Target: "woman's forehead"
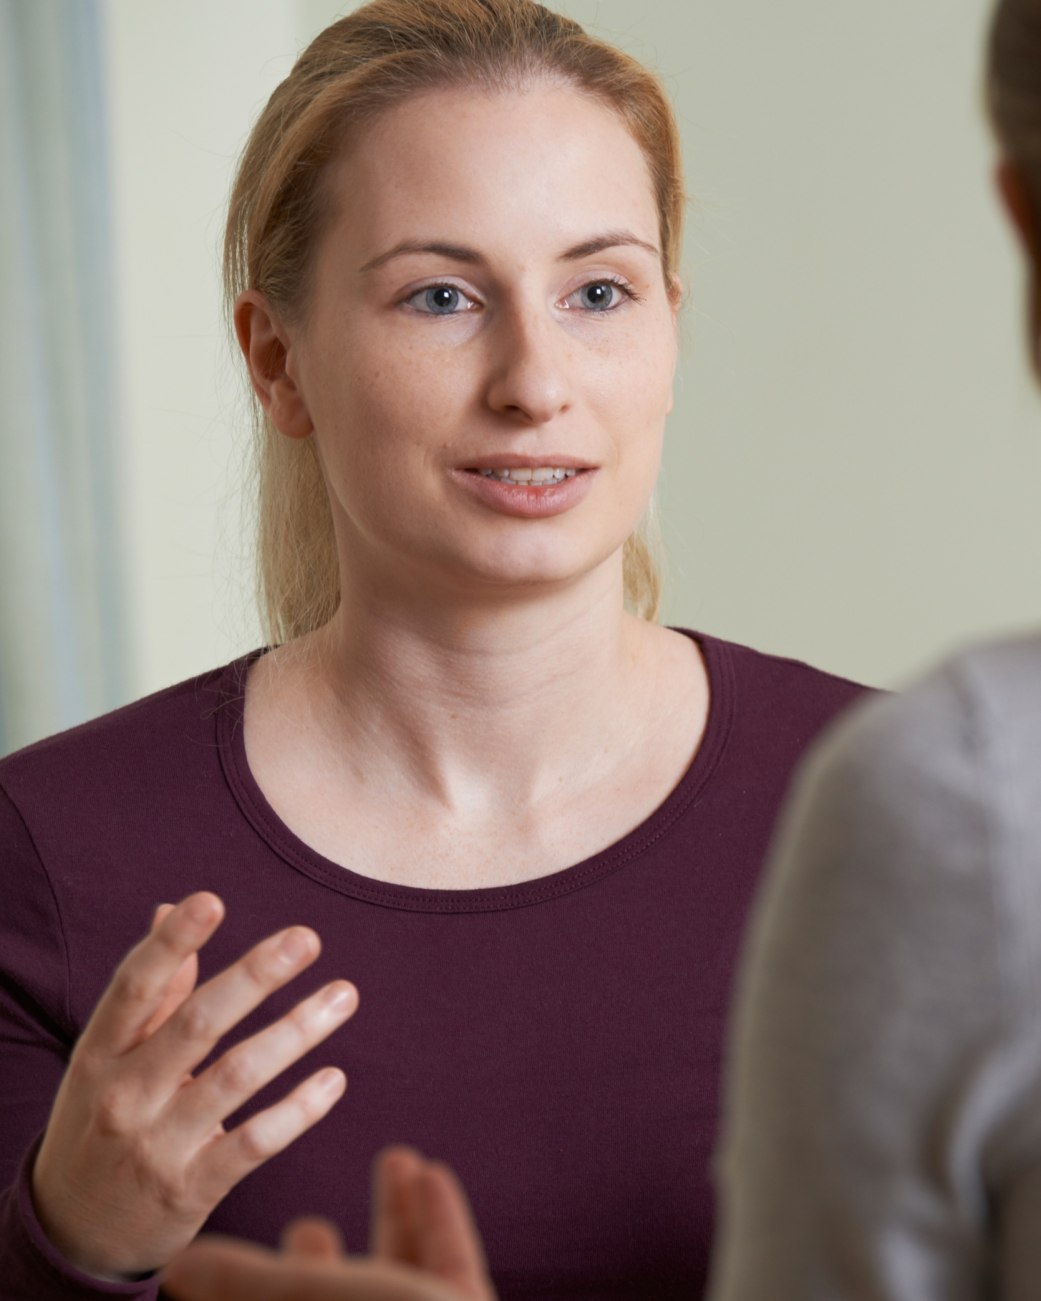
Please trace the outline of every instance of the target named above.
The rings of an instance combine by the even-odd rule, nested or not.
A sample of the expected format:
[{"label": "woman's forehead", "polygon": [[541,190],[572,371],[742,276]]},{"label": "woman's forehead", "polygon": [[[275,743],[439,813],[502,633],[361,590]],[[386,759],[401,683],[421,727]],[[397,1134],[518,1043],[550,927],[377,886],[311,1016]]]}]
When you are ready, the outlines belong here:
[{"label": "woman's forehead", "polygon": [[352,138],[326,178],[339,225],[351,227],[362,238],[409,238],[411,226],[465,225],[474,236],[504,229],[560,228],[562,239],[588,238],[592,229],[629,228],[643,241],[658,243],[658,215],[650,171],[643,153],[621,118],[612,109],[569,85],[540,85],[510,90],[444,89],[411,98],[387,111]]}]

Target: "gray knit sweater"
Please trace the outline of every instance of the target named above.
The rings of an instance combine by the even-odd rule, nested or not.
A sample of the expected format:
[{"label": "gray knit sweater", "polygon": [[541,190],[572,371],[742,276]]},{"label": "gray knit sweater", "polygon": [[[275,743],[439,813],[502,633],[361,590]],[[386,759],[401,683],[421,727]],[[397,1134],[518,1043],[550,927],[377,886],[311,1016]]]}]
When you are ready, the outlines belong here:
[{"label": "gray knit sweater", "polygon": [[712,1301],[967,1301],[971,1298],[1035,1301],[1041,1296],[1041,635],[968,651],[901,696],[873,700],[840,723],[815,750],[796,786],[748,939],[731,1039],[725,1136],[717,1167],[723,1215],[714,1264]]}]

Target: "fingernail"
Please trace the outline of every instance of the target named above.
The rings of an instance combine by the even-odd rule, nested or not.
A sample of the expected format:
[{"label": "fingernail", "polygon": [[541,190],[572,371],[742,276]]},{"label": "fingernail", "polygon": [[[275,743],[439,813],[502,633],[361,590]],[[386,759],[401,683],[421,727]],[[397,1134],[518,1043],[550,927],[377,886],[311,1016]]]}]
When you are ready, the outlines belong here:
[{"label": "fingernail", "polygon": [[357,994],[355,989],[349,982],[338,982],[326,987],[321,996],[321,1000],[326,1009],[334,1013],[344,1014],[357,1002]]},{"label": "fingernail", "polygon": [[319,1073],[316,1080],[317,1085],[323,1092],[333,1094],[343,1093],[347,1083],[345,1074],[341,1070],[334,1068],[327,1068]]},{"label": "fingernail", "polygon": [[280,956],[287,961],[294,964],[303,961],[312,952],[312,945],[310,933],[300,928],[294,928],[287,932],[281,939],[278,951]]},{"label": "fingernail", "polygon": [[202,925],[209,923],[214,916],[215,908],[212,897],[204,896],[192,900],[188,905],[187,912],[188,919],[195,924]]}]

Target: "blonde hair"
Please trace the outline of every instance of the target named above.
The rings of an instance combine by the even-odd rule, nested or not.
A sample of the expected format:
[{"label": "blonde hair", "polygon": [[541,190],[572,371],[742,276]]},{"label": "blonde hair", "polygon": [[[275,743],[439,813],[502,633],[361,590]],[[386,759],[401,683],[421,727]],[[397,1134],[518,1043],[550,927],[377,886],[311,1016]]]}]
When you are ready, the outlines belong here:
[{"label": "blonde hair", "polygon": [[[1041,0],[999,0],[992,22],[987,62],[987,105],[991,121],[1003,153],[1018,168],[1025,179],[1032,203],[1035,227],[1041,226]],[[1039,252],[1035,249],[1028,308],[1028,323],[1030,354],[1036,372],[1041,378],[1041,268]],[[1041,241],[1041,229],[1036,229],[1036,238]]]},{"label": "blonde hair", "polygon": [[[254,127],[241,158],[232,192],[225,236],[224,279],[228,311],[241,291],[255,288],[289,319],[305,312],[312,253],[329,205],[322,181],[327,164],[342,148],[347,135],[393,105],[419,93],[456,85],[498,90],[548,78],[575,86],[615,110],[642,149],[650,171],[658,208],[664,275],[671,295],[677,294],[684,205],[679,137],[673,113],[658,80],[632,57],[586,33],[578,24],[531,0],[374,0],[320,32],[273,94]],[[254,398],[254,420],[257,438],[259,598],[270,642],[278,644],[317,628],[331,617],[339,602],[339,578],[331,512],[312,439],[281,438]],[[623,548],[627,607],[644,618],[656,619],[662,590],[652,511]]]}]

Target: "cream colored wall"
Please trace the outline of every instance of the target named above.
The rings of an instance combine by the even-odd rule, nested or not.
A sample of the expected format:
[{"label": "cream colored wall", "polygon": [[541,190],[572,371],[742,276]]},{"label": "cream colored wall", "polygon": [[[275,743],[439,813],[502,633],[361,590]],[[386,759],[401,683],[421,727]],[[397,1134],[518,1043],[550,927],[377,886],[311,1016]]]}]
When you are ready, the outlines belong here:
[{"label": "cream colored wall", "polygon": [[[563,8],[661,68],[676,102],[685,137],[692,207],[686,262],[692,290],[683,363],[660,495],[672,557],[668,617],[878,683],[893,683],[955,642],[1040,619],[1041,407],[1028,382],[1019,335],[1019,263],[988,190],[991,153],[978,108],[978,60],[986,0],[888,0],[873,6],[830,0],[570,0]],[[217,249],[228,180],[250,120],[307,38],[345,7],[317,0],[107,0],[116,168],[129,558],[137,674],[127,697],[198,671],[255,643],[247,549],[236,503],[245,420],[222,332],[217,295]]]},{"label": "cream colored wall", "polygon": [[243,473],[241,396],[223,331],[218,285],[221,228],[230,175],[253,116],[291,65],[299,42],[294,5],[277,0],[107,0],[106,19],[118,260],[119,354],[123,403],[124,467],[128,575],[136,681],[127,686],[131,697],[231,657],[258,638],[250,612],[248,547],[239,523],[237,496]]}]

